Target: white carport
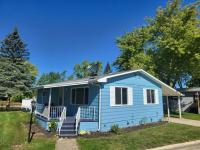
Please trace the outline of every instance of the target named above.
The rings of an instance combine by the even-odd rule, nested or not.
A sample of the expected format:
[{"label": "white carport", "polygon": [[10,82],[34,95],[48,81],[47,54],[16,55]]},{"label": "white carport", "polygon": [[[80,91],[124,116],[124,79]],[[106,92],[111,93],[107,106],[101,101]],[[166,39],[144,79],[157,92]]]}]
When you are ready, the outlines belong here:
[{"label": "white carport", "polygon": [[161,81],[156,78],[143,70],[142,71],[143,73],[149,76],[155,81],[160,83],[162,87],[162,91],[163,95],[164,96],[166,97],[167,109],[168,122],[169,120],[170,122],[170,113],[169,102],[169,98],[167,97],[171,96],[175,96],[178,97],[178,106],[179,114],[179,118],[182,118],[181,109],[181,96],[183,96],[183,94],[173,88]]}]

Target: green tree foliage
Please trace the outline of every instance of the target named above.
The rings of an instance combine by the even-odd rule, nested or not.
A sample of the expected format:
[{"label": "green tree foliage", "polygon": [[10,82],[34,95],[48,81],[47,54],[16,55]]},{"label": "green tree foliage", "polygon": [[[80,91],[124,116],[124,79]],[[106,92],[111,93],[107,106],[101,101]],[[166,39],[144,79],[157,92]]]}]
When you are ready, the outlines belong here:
[{"label": "green tree foliage", "polygon": [[141,27],[136,29],[132,32],[126,34],[117,40],[118,45],[121,50],[121,54],[113,64],[120,70],[125,70],[136,69],[141,68],[146,70],[156,76],[163,81],[173,87],[177,84],[182,88],[182,83],[187,81],[191,77],[196,77],[200,76],[200,28],[199,11],[198,9],[199,3],[196,3],[181,7],[181,0],[169,0],[166,7],[158,9],[155,18],[147,18],[147,25]]},{"label": "green tree foliage", "polygon": [[53,83],[64,81],[66,77],[66,71],[64,71],[60,73],[58,72],[50,72],[45,74],[45,73],[41,75],[41,76],[37,82],[37,85],[43,85]]},{"label": "green tree foliage", "polygon": [[[20,37],[17,29],[13,29],[15,30],[10,34],[2,41],[0,49],[0,97],[6,97],[9,99],[12,97],[16,97],[20,94],[20,97],[27,96],[31,96],[32,94],[32,88],[31,90],[34,80],[35,80],[36,72],[33,74],[34,73],[29,70],[31,70],[30,66],[34,66],[29,62],[28,61],[29,57],[29,53],[27,49],[26,50],[26,46]],[[36,67],[31,67],[34,68]]]},{"label": "green tree foliage", "polygon": [[94,75],[92,71],[91,72],[89,68],[94,65],[97,65],[97,70],[95,74],[96,75],[100,75],[102,72],[102,63],[98,61],[92,62],[84,61],[80,64],[76,64],[74,67],[74,72],[73,74],[75,78],[79,78],[78,79],[87,77],[92,76]]},{"label": "green tree foliage", "polygon": [[105,69],[104,70],[104,74],[107,74],[112,73],[111,67],[109,63],[107,63]]}]

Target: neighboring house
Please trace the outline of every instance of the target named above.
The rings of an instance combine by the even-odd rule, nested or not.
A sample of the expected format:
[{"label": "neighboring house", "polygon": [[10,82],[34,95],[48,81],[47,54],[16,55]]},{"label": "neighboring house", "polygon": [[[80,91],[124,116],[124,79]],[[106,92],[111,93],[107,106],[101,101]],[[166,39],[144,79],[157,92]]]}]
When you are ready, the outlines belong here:
[{"label": "neighboring house", "polygon": [[180,92],[183,93],[184,96],[183,96],[181,101],[182,111],[197,113],[198,113],[198,101],[200,98],[200,87],[194,87],[190,88],[187,88],[179,89]]},{"label": "neighboring house", "polygon": [[43,127],[47,129],[48,121],[52,119],[58,119],[58,131],[60,136],[68,136],[77,134],[80,130],[105,132],[110,130],[111,126],[115,124],[122,128],[132,126],[148,123],[161,121],[163,117],[163,96],[181,96],[181,93],[177,91],[151,75],[140,68],[139,70],[135,70],[110,74],[107,75],[68,81],[45,85],[38,87],[37,104],[36,116],[38,121]]},{"label": "neighboring house", "polygon": [[21,105],[21,109],[30,110],[32,109],[31,102],[34,100],[32,99],[23,99]]}]

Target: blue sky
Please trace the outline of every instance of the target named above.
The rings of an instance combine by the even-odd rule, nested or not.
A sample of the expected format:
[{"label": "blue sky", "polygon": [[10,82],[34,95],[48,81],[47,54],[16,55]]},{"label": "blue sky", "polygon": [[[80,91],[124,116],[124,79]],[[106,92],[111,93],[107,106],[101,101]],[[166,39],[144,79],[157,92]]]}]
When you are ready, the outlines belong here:
[{"label": "blue sky", "polygon": [[[116,38],[126,33],[131,31],[135,28],[145,24],[144,18],[148,16],[155,16],[156,8],[160,6],[165,6],[167,0],[90,0],[23,0],[0,0],[0,38],[1,40],[16,27],[19,29],[22,38],[27,45],[27,47],[31,53],[30,60],[33,63],[38,67],[40,75],[51,71],[61,71],[66,70],[68,75],[72,74],[74,64],[79,63],[85,60],[93,61],[98,60],[104,63],[108,62],[112,63],[116,58],[120,52],[116,44]],[[196,0],[187,0],[188,3]]]}]

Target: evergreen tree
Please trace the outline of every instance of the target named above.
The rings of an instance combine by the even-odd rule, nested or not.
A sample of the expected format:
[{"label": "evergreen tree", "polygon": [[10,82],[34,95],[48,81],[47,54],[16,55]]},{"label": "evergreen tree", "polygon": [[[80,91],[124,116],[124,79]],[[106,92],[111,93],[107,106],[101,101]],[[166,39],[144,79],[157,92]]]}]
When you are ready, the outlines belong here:
[{"label": "evergreen tree", "polygon": [[104,71],[104,74],[108,74],[112,72],[111,67],[109,63],[107,63]]},{"label": "evergreen tree", "polygon": [[15,97],[19,95],[28,96],[32,95],[32,90],[31,88],[35,78],[35,76],[32,72],[31,74],[29,66],[27,63],[29,57],[29,53],[27,49],[26,50],[26,46],[20,37],[17,29],[13,29],[15,30],[10,34],[2,41],[0,49],[0,96],[2,97],[6,97],[10,100],[11,97]]}]

